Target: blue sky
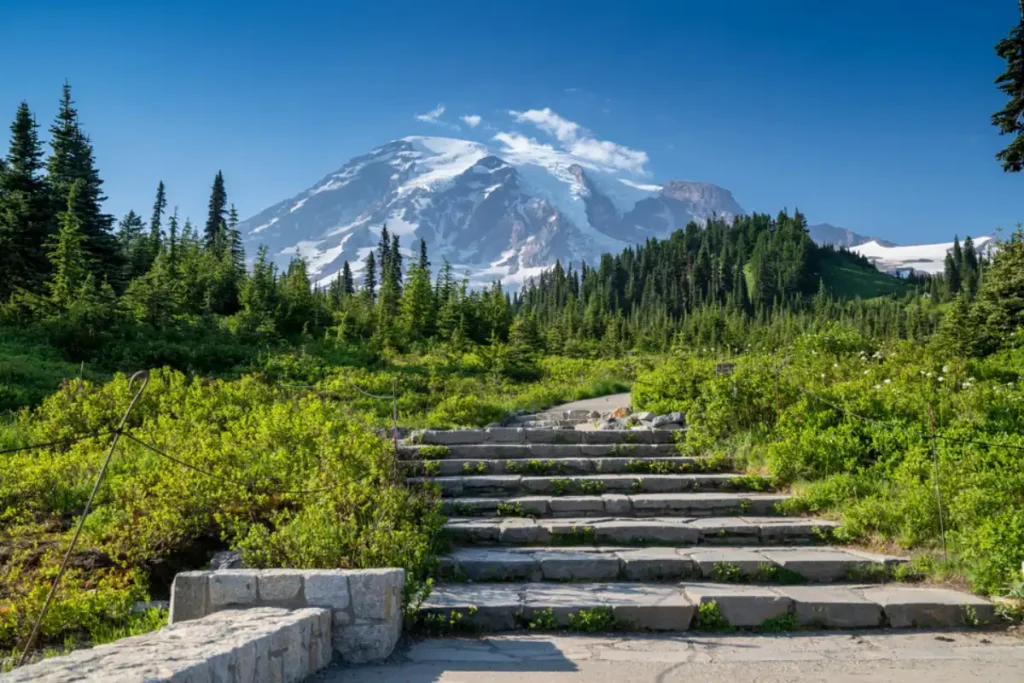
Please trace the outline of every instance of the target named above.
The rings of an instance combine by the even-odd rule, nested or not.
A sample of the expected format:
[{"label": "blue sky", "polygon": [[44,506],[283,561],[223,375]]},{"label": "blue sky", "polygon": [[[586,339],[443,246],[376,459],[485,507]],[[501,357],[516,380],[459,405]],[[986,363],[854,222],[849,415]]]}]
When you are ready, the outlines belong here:
[{"label": "blue sky", "polygon": [[[55,112],[62,81],[70,81],[115,214],[134,208],[148,216],[157,180],[165,180],[171,204],[201,221],[213,174],[223,168],[230,196],[244,218],[305,188],[355,155],[407,134],[444,134],[486,141],[498,132],[521,132],[543,140],[544,132],[514,119],[508,112],[549,109],[610,149],[647,154],[636,180],[696,179],[727,187],[746,210],[768,211],[797,206],[814,222],[828,222],[905,243],[984,234],[1024,219],[1024,176],[1003,174],[993,156],[1003,143],[988,119],[1004,102],[992,83],[1003,68],[992,47],[1015,23],[1018,4],[1012,0],[824,2],[820,0],[627,1],[325,2],[54,2],[5,2],[0,30],[0,118],[7,122],[21,99],[27,99],[45,131]],[[415,119],[440,105],[446,110],[436,122]],[[467,114],[482,117],[474,128],[459,120]]]}]

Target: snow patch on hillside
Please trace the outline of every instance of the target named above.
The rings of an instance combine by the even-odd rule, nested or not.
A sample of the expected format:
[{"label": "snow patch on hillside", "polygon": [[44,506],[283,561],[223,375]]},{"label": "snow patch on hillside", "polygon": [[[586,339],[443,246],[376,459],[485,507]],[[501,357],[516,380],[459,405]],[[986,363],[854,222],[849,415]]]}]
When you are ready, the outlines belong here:
[{"label": "snow patch on hillside", "polygon": [[[934,274],[943,272],[946,254],[953,249],[955,242],[904,246],[885,246],[876,241],[871,241],[851,248],[851,251],[865,256],[881,270],[887,272],[901,271],[909,269],[919,272]],[[980,250],[987,249],[986,245],[994,239],[990,235],[974,239],[975,247]]]}]

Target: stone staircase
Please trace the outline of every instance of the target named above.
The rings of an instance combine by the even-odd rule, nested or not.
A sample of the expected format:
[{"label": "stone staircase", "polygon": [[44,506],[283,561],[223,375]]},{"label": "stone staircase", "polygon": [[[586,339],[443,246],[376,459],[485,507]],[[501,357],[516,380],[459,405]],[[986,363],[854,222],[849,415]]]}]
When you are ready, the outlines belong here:
[{"label": "stone staircase", "polygon": [[555,628],[678,631],[692,629],[750,628],[773,631],[795,628],[940,627],[983,624],[994,618],[993,605],[975,596],[939,588],[923,588],[893,581],[906,559],[829,546],[834,521],[781,515],[775,507],[786,495],[754,490],[762,482],[728,470],[729,464],[705,458],[679,457],[675,443],[678,432],[656,429],[591,431],[577,428],[586,419],[546,420],[536,426],[421,432],[399,449],[411,485],[432,482],[441,487],[453,550],[441,560],[440,582],[420,610],[423,616],[442,623],[454,623],[482,631]]}]

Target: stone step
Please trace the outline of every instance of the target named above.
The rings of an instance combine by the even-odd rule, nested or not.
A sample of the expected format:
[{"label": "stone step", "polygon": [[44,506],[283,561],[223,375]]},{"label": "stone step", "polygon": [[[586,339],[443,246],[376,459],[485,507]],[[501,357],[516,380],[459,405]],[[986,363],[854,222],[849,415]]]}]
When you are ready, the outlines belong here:
[{"label": "stone step", "polygon": [[515,546],[532,544],[572,546],[619,545],[642,546],[691,546],[700,545],[737,546],[813,544],[827,540],[838,523],[820,519],[773,517],[708,517],[702,518],[670,517],[648,518],[601,517],[556,519],[537,519],[517,517],[469,518],[450,518],[444,528],[457,544]]},{"label": "stone step", "polygon": [[410,438],[411,443],[442,445],[480,444],[493,443],[549,443],[575,444],[660,443],[674,443],[677,439],[677,430],[638,428],[627,430],[599,430],[504,428],[495,427],[484,429],[449,430],[425,430],[413,433]]},{"label": "stone step", "polygon": [[736,474],[716,474],[654,475],[616,474],[556,477],[541,476],[500,475],[443,476],[433,477],[408,477],[406,481],[411,485],[430,483],[438,485],[444,497],[478,497],[521,494],[586,495],[600,495],[606,493],[653,493],[694,492],[713,490],[746,490],[749,486],[749,480]]},{"label": "stone step", "polygon": [[645,459],[655,457],[670,458],[679,456],[675,444],[524,444],[457,444],[443,447],[429,446],[404,445],[399,447],[399,457],[406,459],[471,459],[475,460],[494,459],[536,460],[541,461],[552,459],[576,459],[594,457],[615,457],[629,459]]},{"label": "stone step", "polygon": [[634,583],[549,584],[453,584],[436,586],[419,611],[421,617],[440,615],[447,619],[456,612],[462,616],[461,625],[489,632],[522,629],[548,630],[599,625],[599,630],[656,631],[711,630],[729,628],[760,629],[773,632],[801,627],[822,628],[874,628],[885,626],[900,628],[936,628],[984,625],[995,619],[993,604],[976,596],[946,589],[906,587],[898,584],[879,586],[773,586],[686,582],[673,585]]},{"label": "stone step", "polygon": [[440,575],[443,580],[482,582],[511,581],[653,581],[706,580],[731,583],[748,582],[794,584],[844,581],[881,582],[890,578],[894,567],[907,561],[901,558],[827,547],[676,548],[666,547],[630,548],[621,547],[567,548],[460,548],[441,558]]},{"label": "stone step", "polygon": [[448,498],[443,500],[443,511],[446,515],[463,517],[478,516],[559,517],[610,516],[631,517],[708,516],[749,515],[762,516],[776,514],[776,505],[792,496],[782,494],[721,492],[708,493],[604,494],[600,496],[533,496],[490,498],[484,497]]},{"label": "stone step", "polygon": [[486,475],[507,474],[557,476],[576,474],[600,474],[630,473],[640,476],[656,473],[665,474],[720,472],[729,471],[732,466],[726,461],[713,461],[707,458],[679,457],[640,458],[636,457],[612,457],[576,458],[571,457],[524,460],[519,459],[463,458],[449,458],[432,461],[405,461],[401,464],[409,475],[421,476],[428,473],[433,476]]}]

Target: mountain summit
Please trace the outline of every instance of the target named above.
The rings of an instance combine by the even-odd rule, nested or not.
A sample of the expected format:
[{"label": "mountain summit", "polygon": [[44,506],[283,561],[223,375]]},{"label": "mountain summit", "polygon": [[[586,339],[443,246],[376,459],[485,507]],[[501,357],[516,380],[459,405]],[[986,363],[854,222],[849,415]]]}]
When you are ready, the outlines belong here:
[{"label": "mountain summit", "polygon": [[384,223],[409,254],[423,238],[436,265],[444,257],[478,283],[496,279],[517,284],[559,261],[594,261],[604,252],[615,252],[650,238],[663,238],[692,220],[702,222],[716,214],[727,219],[744,212],[728,190],[706,183],[671,181],[660,185],[637,182],[636,178],[549,147],[493,150],[478,142],[440,137],[408,137],[388,143],[355,158],[308,189],[257,214],[239,225],[249,253],[262,243],[282,267],[294,256],[305,257],[318,283],[329,282],[347,259],[358,274],[368,251],[375,248]]}]

